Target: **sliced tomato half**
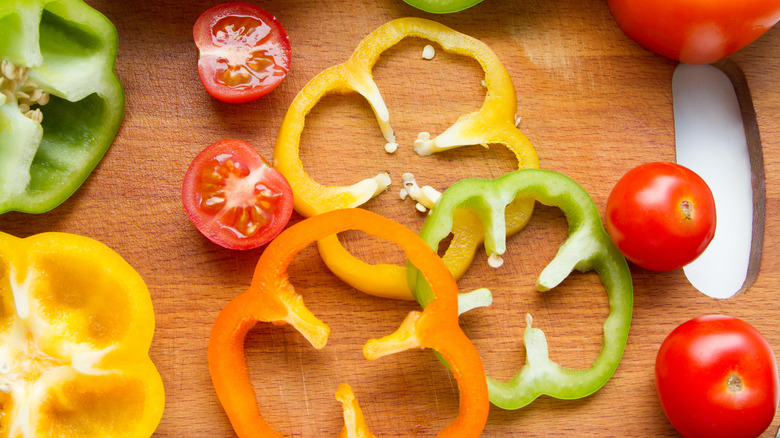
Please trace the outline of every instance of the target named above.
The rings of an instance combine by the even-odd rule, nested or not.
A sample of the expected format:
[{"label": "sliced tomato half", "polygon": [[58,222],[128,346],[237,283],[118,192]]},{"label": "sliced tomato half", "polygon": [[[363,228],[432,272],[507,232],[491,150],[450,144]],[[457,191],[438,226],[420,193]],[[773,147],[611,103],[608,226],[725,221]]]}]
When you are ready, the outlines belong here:
[{"label": "sliced tomato half", "polygon": [[233,2],[216,6],[204,12],[195,23],[193,30],[194,41],[199,51],[198,70],[201,81],[209,94],[222,101],[234,103],[246,102],[262,97],[277,87],[284,79],[289,71],[291,59],[291,48],[288,36],[282,25],[274,15],[254,5],[238,2]]},{"label": "sliced tomato half", "polygon": [[293,196],[291,187],[282,174],[271,167],[265,159],[247,142],[234,139],[225,139],[213,143],[197,155],[189,167],[184,177],[182,193],[183,204],[189,218],[200,232],[211,241],[225,248],[242,250],[258,248],[276,237],[288,223],[293,211]]}]

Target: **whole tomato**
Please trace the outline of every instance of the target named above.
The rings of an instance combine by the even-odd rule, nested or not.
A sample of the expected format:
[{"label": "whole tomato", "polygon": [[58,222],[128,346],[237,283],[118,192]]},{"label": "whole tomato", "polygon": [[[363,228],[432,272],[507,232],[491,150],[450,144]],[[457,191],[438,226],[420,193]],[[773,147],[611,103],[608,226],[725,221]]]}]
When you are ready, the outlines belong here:
[{"label": "whole tomato", "polygon": [[780,20],[780,0],[607,0],[611,13],[624,32],[639,44],[654,52],[682,62],[693,64],[703,64],[715,62],[733,53],[754,41]]},{"label": "whole tomato", "polygon": [[641,165],[630,170],[616,183],[608,198],[606,208],[606,230],[618,249],[633,263],[652,271],[666,271],[678,269],[690,263],[704,251],[714,236],[716,225],[715,201],[707,183],[693,171],[675,163],[655,162]]},{"label": "whole tomato", "polygon": [[657,355],[655,371],[657,392],[664,412],[674,427],[685,437],[732,438],[757,437],[770,426],[776,412],[780,398],[777,362],[771,346],[760,332],[751,325],[742,320],[728,316],[712,315],[692,319],[675,328],[663,342]]}]

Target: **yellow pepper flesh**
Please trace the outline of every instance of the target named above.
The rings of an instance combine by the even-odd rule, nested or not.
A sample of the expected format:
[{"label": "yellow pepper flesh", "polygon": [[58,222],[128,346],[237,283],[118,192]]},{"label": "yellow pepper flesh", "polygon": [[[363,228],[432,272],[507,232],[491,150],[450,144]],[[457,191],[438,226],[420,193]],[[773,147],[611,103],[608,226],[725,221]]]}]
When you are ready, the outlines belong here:
[{"label": "yellow pepper flesh", "polygon": [[[423,142],[415,148],[418,154],[425,155],[467,145],[503,144],[515,154],[520,168],[539,168],[538,158],[533,147],[515,124],[517,105],[514,87],[507,71],[491,49],[478,40],[433,21],[417,18],[402,18],[387,23],[364,38],[350,58],[344,63],[325,70],[310,81],[299,93],[291,104],[281,127],[274,150],[274,166],[289,180],[295,195],[295,209],[304,216],[309,217],[337,209],[357,207],[383,192],[390,183],[388,174],[380,174],[348,186],[323,186],[309,177],[300,158],[300,141],[307,113],[327,94],[356,92],[366,98],[375,113],[380,128],[387,142],[394,142],[394,135],[389,120],[389,112],[372,77],[372,69],[382,53],[407,37],[418,37],[438,43],[445,51],[474,58],[485,72],[486,98],[481,108],[476,112],[463,116],[438,136]],[[351,255],[334,235],[317,242],[320,254],[331,271],[353,287],[366,293],[383,297],[413,300],[406,281],[405,267],[387,264],[370,265]],[[472,261],[475,250],[484,239],[478,219],[474,214],[464,213],[459,215],[453,230],[453,245],[444,256],[445,262],[457,280]],[[510,209],[513,213],[507,217],[507,227],[510,233],[519,231],[529,221],[533,207],[533,200],[518,200]]]},{"label": "yellow pepper flesh", "polygon": [[44,233],[21,239],[0,232],[0,435],[14,437],[58,436],[123,437],[148,437],[154,432],[161,418],[164,405],[164,392],[161,378],[148,353],[154,331],[154,315],[148,289],[136,271],[116,253],[101,243],[85,237],[61,233]]}]

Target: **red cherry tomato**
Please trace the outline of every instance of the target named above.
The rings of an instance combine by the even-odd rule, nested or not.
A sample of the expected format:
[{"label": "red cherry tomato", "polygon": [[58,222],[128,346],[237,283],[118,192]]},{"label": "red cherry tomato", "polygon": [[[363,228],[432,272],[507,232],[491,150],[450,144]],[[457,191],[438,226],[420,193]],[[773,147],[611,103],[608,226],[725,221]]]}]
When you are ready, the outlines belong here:
[{"label": "red cherry tomato", "polygon": [[770,426],[776,412],[780,398],[777,362],[771,346],[758,330],[749,324],[737,318],[713,315],[693,319],[684,323],[671,332],[662,344],[657,355],[655,372],[657,390],[663,410],[674,427],[685,437],[730,438],[757,437]]},{"label": "red cherry tomato", "polygon": [[627,35],[646,48],[657,53],[682,62],[693,64],[703,64],[715,62],[733,53],[754,41],[780,20],[780,0],[607,0],[608,5],[616,21]]},{"label": "red cherry tomato", "polygon": [[681,268],[696,259],[706,248],[714,236],[716,225],[715,203],[712,193],[704,180],[691,170],[674,163],[655,162],[641,165],[629,171],[617,182],[608,198],[606,208],[606,230],[618,249],[632,262],[647,269],[657,271],[667,271]]},{"label": "red cherry tomato", "polygon": [[281,173],[271,167],[250,144],[240,140],[228,139],[215,142],[198,154],[189,167],[184,178],[182,193],[183,204],[189,218],[200,232],[214,243],[229,249],[251,249],[259,247],[276,237],[288,223],[293,210],[293,197],[291,187]]},{"label": "red cherry tomato", "polygon": [[201,81],[209,94],[222,101],[236,103],[246,102],[262,97],[278,86],[285,78],[289,70],[291,59],[291,49],[288,36],[280,22],[271,14],[261,8],[245,3],[236,2],[219,5],[204,12],[195,23],[193,30],[194,41],[199,50],[198,71]]}]

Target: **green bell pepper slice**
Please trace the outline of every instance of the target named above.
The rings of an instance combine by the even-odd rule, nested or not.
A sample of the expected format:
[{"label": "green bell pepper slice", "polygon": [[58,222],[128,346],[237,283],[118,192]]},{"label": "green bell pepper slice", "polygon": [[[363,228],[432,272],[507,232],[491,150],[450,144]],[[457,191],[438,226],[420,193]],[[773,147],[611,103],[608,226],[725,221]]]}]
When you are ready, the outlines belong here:
[{"label": "green bell pepper slice", "polygon": [[[494,261],[499,261],[506,248],[504,208],[516,198],[532,198],[543,204],[561,208],[569,224],[569,234],[553,259],[542,271],[536,283],[537,290],[544,292],[558,285],[575,269],[581,271],[595,270],[600,276],[609,300],[609,313],[603,324],[603,344],[597,357],[589,369],[566,368],[549,359],[546,337],[542,330],[531,327],[531,315],[527,315],[524,336],[526,359],[524,366],[507,382],[487,377],[491,403],[505,409],[519,409],[544,394],[561,399],[582,398],[600,389],[613,375],[622,357],[627,340],[633,310],[633,286],[630,271],[626,260],[613,244],[603,227],[598,209],[589,194],[576,182],[561,173],[537,169],[521,169],[492,180],[474,178],[458,181],[445,191],[434,206],[422,227],[420,236],[432,248],[438,248],[439,242],[451,233],[453,212],[457,209],[466,208],[476,211],[485,227],[485,249]],[[433,297],[429,287],[416,268],[408,263],[407,278],[413,295],[424,308]],[[469,296],[470,308],[478,306]]]},{"label": "green bell pepper slice", "polygon": [[408,4],[426,12],[433,13],[442,14],[458,12],[469,8],[481,2],[483,0],[403,0]]},{"label": "green bell pepper slice", "polygon": [[0,214],[10,211],[37,213],[48,211],[66,200],[87,178],[110,146],[119,128],[124,109],[124,96],[122,86],[114,71],[118,45],[116,29],[106,17],[80,0],[0,0],[0,119]]}]

